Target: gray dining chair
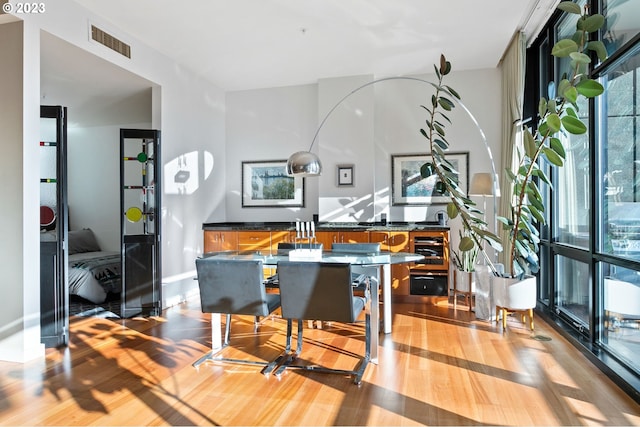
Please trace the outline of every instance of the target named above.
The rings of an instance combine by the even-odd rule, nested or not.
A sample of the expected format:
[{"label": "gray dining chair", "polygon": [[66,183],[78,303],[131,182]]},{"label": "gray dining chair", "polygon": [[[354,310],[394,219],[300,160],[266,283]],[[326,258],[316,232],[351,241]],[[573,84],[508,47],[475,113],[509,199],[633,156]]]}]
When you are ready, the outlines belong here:
[{"label": "gray dining chair", "polygon": [[218,259],[214,257],[196,259],[197,278],[200,290],[201,308],[203,313],[215,313],[226,314],[224,341],[220,349],[210,351],[192,365],[196,367],[208,360],[249,364],[267,365],[268,361],[254,361],[239,359],[224,358],[219,355],[222,350],[230,344],[231,315],[246,315],[255,316],[254,325],[254,332],[257,332],[260,322],[260,317],[267,317],[280,307],[280,295],[276,293],[268,293],[263,282],[263,264],[261,260],[244,260]]},{"label": "gray dining chair", "polygon": [[[354,296],[351,275],[351,265],[343,263],[303,262],[283,261],[278,263],[278,272],[280,280],[280,289],[282,317],[288,319],[287,332],[287,342],[285,353],[272,363],[276,376],[280,376],[288,368],[304,369],[309,371],[352,375],[355,384],[360,384],[363,374],[370,359],[371,347],[370,314],[367,298]],[[363,311],[365,312],[365,347],[364,354],[352,370],[333,369],[314,365],[298,365],[293,363],[302,351],[303,337],[303,319],[311,319],[336,322],[355,323]],[[292,322],[295,318],[298,322],[297,347],[295,352],[291,353]]]},{"label": "gray dining chair", "polygon": [[[298,244],[291,242],[279,242],[277,248],[277,256],[285,256],[289,254],[289,252],[298,248],[313,249],[323,249],[323,243]],[[276,273],[265,280],[265,286],[270,289],[277,289],[279,285],[277,270]]]},{"label": "gray dining chair", "polygon": [[[374,255],[380,253],[380,243],[333,243],[331,247],[331,252],[342,253],[350,253],[360,255],[368,255],[366,254]],[[355,289],[358,291],[364,291],[365,286],[365,281],[371,279],[371,274],[368,272],[366,267],[353,266],[352,271],[352,279],[354,282]]]}]

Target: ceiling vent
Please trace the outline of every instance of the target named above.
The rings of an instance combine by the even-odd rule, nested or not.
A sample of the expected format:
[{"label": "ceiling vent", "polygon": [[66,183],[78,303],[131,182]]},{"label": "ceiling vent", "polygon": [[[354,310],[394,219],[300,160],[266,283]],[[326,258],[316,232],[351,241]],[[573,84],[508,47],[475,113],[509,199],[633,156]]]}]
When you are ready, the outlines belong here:
[{"label": "ceiling vent", "polygon": [[95,41],[115,51],[128,58],[131,58],[131,47],[125,43],[113,36],[100,29],[94,25],[91,25],[91,38]]}]

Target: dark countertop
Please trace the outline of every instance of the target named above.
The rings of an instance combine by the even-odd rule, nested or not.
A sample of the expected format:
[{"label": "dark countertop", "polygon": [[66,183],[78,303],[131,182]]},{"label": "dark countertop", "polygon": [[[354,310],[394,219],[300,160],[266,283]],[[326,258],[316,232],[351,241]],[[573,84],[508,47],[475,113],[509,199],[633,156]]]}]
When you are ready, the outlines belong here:
[{"label": "dark countertop", "polygon": [[[362,223],[348,222],[344,223],[336,222],[321,222],[316,224],[316,231],[334,231],[338,230],[351,231],[414,231],[431,230],[436,231],[449,230],[449,227],[440,225],[437,222],[425,221],[423,222],[389,222],[384,226],[379,223]],[[235,230],[239,231],[246,230],[277,230],[282,231],[284,230],[295,231],[295,222],[219,222],[217,223],[203,223],[203,230]]]}]

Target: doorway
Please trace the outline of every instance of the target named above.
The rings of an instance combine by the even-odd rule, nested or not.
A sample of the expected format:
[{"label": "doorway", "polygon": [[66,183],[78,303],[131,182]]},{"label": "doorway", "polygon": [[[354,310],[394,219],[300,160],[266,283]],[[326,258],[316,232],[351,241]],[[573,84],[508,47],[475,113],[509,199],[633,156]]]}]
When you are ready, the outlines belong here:
[{"label": "doorway", "polygon": [[[70,233],[90,231],[100,251],[122,253],[120,223],[120,128],[152,129],[152,89],[155,84],[56,37],[46,32],[41,32],[41,103],[67,106],[68,141],[66,158],[68,169],[68,195],[65,206],[68,210],[68,229]],[[85,304],[82,308],[91,308],[93,301],[84,299]],[[72,302],[77,297],[71,290],[69,298]]]}]

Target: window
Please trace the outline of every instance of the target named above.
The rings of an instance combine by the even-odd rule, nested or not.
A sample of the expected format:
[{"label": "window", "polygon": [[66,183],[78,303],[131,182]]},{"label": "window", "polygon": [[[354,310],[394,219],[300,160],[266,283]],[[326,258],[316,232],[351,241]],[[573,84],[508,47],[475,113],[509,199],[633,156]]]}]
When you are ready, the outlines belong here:
[{"label": "window", "polygon": [[640,76],[640,47],[607,69],[602,78],[606,91],[598,101],[598,142],[600,157],[603,201],[602,229],[606,230],[599,248],[601,252],[640,261],[640,116],[640,93],[638,89],[638,80]]},{"label": "window", "polygon": [[603,277],[601,282],[603,291],[601,313],[603,324],[600,343],[612,353],[640,373],[640,361],[637,356],[640,351],[640,272],[610,264],[602,263]]},{"label": "window", "polygon": [[[639,391],[635,385],[640,379],[640,359],[636,356],[640,351],[640,89],[640,1],[582,0],[579,5],[589,4],[591,11],[599,11],[607,18],[602,34],[592,34],[604,42],[609,57],[606,61],[593,63],[589,72],[603,84],[606,93],[594,100],[581,99],[576,111],[589,130],[586,135],[566,135],[563,141],[566,153],[565,167],[553,169],[549,175],[553,185],[553,192],[541,185],[545,197],[547,225],[541,229],[540,266],[538,295],[539,309],[576,340],[574,344],[589,347],[593,355],[620,375],[628,390]],[[552,40],[573,36],[577,15],[557,13],[527,52],[538,57],[527,63],[527,81],[537,89],[525,93],[525,111],[536,111],[540,96],[549,97],[548,80],[556,81],[570,69],[570,59],[551,60]]]}]

